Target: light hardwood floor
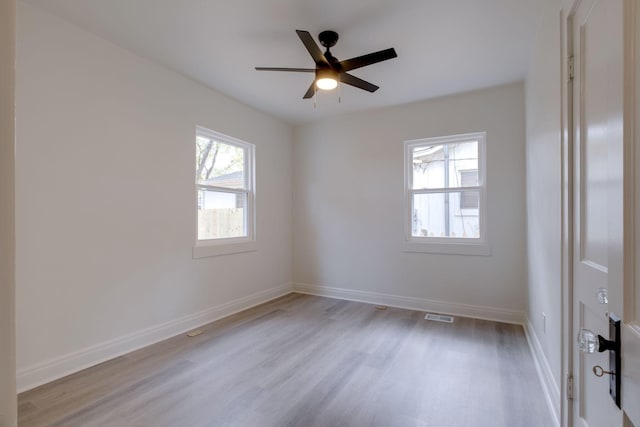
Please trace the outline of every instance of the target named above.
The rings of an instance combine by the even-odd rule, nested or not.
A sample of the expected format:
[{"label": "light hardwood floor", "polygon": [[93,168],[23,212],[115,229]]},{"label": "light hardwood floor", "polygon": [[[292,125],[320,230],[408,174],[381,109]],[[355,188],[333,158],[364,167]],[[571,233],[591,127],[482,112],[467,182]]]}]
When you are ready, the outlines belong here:
[{"label": "light hardwood floor", "polygon": [[453,427],[472,426],[485,427],[552,426],[522,327],[514,325],[457,317],[452,325],[424,320],[422,312],[398,309],[377,310],[374,305],[296,294],[291,294],[203,327],[204,333],[196,337],[179,336],[115,359],[19,395],[19,426],[242,426],[259,427],[310,426]]}]

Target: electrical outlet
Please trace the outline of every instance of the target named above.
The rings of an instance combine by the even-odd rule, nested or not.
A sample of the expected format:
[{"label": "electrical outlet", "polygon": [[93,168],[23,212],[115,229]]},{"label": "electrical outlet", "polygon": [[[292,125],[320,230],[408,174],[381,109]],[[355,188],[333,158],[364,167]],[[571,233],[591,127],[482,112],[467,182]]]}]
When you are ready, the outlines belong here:
[{"label": "electrical outlet", "polygon": [[545,333],[546,333],[546,315],[543,311],[542,316],[542,332]]}]

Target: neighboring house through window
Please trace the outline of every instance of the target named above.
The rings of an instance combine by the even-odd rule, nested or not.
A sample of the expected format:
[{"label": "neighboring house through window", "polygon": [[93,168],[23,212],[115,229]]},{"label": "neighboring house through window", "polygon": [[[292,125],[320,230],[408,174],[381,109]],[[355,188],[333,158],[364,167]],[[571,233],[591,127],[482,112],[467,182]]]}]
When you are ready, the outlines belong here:
[{"label": "neighboring house through window", "polygon": [[254,145],[198,126],[196,130],[195,173],[197,196],[197,240],[196,247],[229,245],[230,250],[221,250],[219,246],[213,250],[194,250],[194,255],[209,256],[245,251],[238,244],[255,242],[254,235],[255,206],[254,199]]},{"label": "neighboring house through window", "polygon": [[485,201],[486,185],[485,132],[405,141],[405,177],[406,247],[407,251],[485,255],[489,253],[486,235],[486,206]]},{"label": "neighboring house through window", "polygon": [[[460,199],[460,209],[479,209],[479,194],[476,192],[467,192],[462,192]],[[477,168],[472,170],[460,170],[460,181],[461,187],[474,187],[479,185],[478,172]]]}]

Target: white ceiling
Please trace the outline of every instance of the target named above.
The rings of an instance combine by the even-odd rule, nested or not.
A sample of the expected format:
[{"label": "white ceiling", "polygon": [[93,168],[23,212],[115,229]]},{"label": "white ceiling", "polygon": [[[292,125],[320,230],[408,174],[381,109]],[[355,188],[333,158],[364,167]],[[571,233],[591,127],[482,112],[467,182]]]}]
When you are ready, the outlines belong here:
[{"label": "white ceiling", "polygon": [[[335,114],[405,103],[524,79],[538,15],[538,0],[212,0],[23,0],[41,7],[119,45],[186,75],[227,95],[292,123],[310,122]],[[336,91],[319,93],[315,109],[313,100],[301,99],[313,79],[313,74],[296,73],[257,72],[253,66],[299,67],[313,68],[313,62],[296,34],[294,29],[309,30],[314,37],[322,30],[330,29],[338,32],[341,38],[331,52],[341,60],[392,47],[396,49],[398,58],[356,70],[351,73],[381,87],[373,94],[346,85],[341,85],[341,104]]]}]

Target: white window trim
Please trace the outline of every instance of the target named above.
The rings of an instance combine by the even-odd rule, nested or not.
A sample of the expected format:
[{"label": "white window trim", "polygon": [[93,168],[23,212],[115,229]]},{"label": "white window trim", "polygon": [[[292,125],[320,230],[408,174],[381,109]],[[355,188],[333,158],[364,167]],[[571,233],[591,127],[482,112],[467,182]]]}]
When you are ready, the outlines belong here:
[{"label": "white window trim", "polygon": [[[404,233],[403,252],[411,252],[487,256],[491,255],[491,248],[488,242],[487,227],[487,220],[489,208],[486,202],[487,185],[486,180],[486,132],[472,133],[412,140],[404,141]],[[412,190],[413,171],[411,166],[413,161],[413,148],[417,146],[434,145],[468,141],[471,140],[478,140],[478,175],[479,185],[475,187],[465,187],[465,189],[479,191],[480,208],[478,213],[480,217],[480,239],[460,238],[420,237],[412,236],[412,194],[452,192],[458,192],[461,188],[455,188],[450,190],[441,188],[431,189]]]},{"label": "white window trim", "polygon": [[[256,209],[255,196],[256,192],[255,171],[255,145],[197,125],[196,135],[203,135],[226,144],[238,146],[245,150],[244,167],[245,176],[250,187],[247,191],[247,213],[246,222],[247,236],[232,238],[209,239],[203,240],[198,239],[198,207],[197,200],[198,188],[197,177],[194,182],[195,198],[193,205],[195,209],[195,228],[194,232],[195,242],[192,251],[193,259],[257,251],[256,230]],[[216,191],[237,193],[226,188],[211,186]]]}]

